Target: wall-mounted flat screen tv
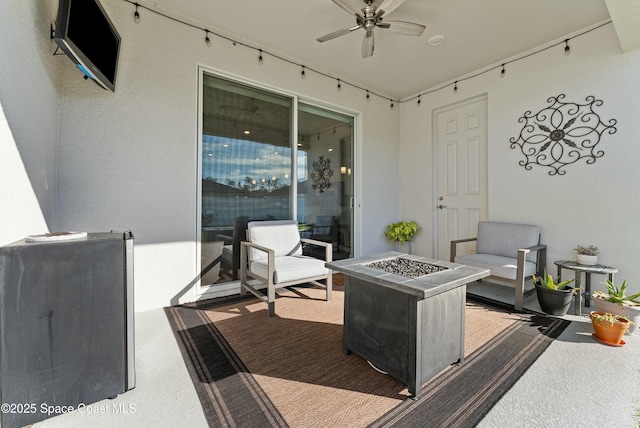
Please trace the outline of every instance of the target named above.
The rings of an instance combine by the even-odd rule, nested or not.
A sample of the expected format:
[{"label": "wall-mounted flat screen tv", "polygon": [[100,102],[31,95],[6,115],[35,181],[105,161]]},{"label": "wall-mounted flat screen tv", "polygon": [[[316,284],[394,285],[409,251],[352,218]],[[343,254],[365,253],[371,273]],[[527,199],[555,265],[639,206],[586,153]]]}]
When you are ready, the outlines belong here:
[{"label": "wall-mounted flat screen tv", "polygon": [[115,90],[120,41],[120,37],[112,23],[98,0],[60,0],[56,22],[54,39],[58,45],[85,75],[103,88],[111,91]]}]

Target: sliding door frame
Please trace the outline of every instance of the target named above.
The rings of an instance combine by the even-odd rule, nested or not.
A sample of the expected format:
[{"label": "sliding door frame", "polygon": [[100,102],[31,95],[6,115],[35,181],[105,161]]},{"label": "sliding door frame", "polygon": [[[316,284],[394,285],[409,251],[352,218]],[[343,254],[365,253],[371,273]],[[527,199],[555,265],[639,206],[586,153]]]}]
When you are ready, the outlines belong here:
[{"label": "sliding door frame", "polygon": [[202,154],[203,122],[202,118],[203,104],[203,80],[205,74],[217,77],[273,93],[280,96],[289,97],[292,102],[292,120],[290,134],[291,161],[293,176],[291,182],[290,213],[293,219],[297,219],[297,195],[298,191],[297,180],[297,163],[298,109],[299,102],[348,116],[352,118],[352,155],[354,172],[352,193],[353,197],[352,222],[352,229],[353,255],[359,254],[360,241],[359,236],[359,226],[362,222],[358,203],[360,168],[359,143],[361,134],[359,128],[361,121],[360,113],[308,97],[304,97],[283,89],[274,87],[201,64],[197,64],[196,130],[195,178],[196,182],[195,215],[196,217],[194,234],[195,252],[194,284],[197,298],[204,299],[237,294],[240,288],[240,281],[230,281],[225,283],[212,285],[202,285],[200,280],[201,264],[202,192]]}]

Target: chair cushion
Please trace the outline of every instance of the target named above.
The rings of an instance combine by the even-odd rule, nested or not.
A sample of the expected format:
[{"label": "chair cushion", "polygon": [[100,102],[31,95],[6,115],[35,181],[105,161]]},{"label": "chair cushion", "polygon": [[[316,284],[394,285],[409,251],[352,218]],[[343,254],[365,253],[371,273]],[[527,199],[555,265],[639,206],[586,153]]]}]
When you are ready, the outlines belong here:
[{"label": "chair cushion", "polygon": [[[292,281],[298,281],[319,276],[328,275],[330,270],[325,267],[325,261],[306,256],[281,256],[275,258],[274,284]],[[268,274],[267,259],[259,259],[250,263],[250,271],[255,274],[261,277],[266,278]]]},{"label": "chair cushion", "polygon": [[[488,254],[466,254],[464,255],[456,256],[454,262],[466,265],[490,269],[492,276],[514,280],[516,279],[517,273],[517,260],[518,259]],[[536,273],[536,264],[525,260],[525,266],[524,271],[525,279],[529,278]]]},{"label": "chair cushion", "polygon": [[[495,222],[488,222],[482,221],[478,223],[478,230],[476,248],[476,253],[502,256],[510,258],[517,257],[517,253],[518,249],[534,246],[539,244],[540,231],[538,226],[533,225]],[[526,257],[527,261],[534,262],[537,260],[537,251],[532,251]]]},{"label": "chair cushion", "polygon": [[[291,220],[280,220],[276,221],[253,221],[248,223],[247,240],[251,242],[268,248],[274,250],[276,257],[294,255],[302,255],[302,249],[298,227],[298,222]],[[249,260],[253,261],[267,258],[267,253],[258,250],[252,249],[249,255]]]}]

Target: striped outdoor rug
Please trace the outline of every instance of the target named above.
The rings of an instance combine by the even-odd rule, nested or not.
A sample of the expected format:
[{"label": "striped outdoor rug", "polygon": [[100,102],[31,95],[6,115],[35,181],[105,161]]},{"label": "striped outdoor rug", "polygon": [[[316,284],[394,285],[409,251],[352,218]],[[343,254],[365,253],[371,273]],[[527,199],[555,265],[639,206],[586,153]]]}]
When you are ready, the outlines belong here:
[{"label": "striped outdoor rug", "polygon": [[530,314],[515,313],[470,300],[466,305],[465,361],[461,366],[451,366],[424,385],[417,400],[408,399],[406,387],[396,380],[373,369],[366,361],[355,355],[343,355],[342,348],[343,293],[341,286],[336,285],[331,302],[323,301],[324,291],[318,288],[297,287],[280,293],[276,303],[276,317],[267,317],[265,304],[252,297],[233,297],[165,309],[210,427],[405,427],[474,426],[568,325],[568,321]]}]

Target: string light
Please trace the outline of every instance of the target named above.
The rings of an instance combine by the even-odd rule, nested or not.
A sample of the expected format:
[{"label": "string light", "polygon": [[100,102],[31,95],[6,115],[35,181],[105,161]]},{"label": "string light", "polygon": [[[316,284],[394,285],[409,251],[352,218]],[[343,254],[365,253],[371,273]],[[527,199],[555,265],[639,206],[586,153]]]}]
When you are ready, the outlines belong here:
[{"label": "string light", "polygon": [[[259,51],[258,63],[263,64],[263,50],[250,45],[246,43],[235,40],[225,35],[210,31],[192,24],[185,22],[161,12],[144,6],[132,0],[123,0],[135,6],[134,17],[135,24],[140,22],[139,7],[166,18],[193,28],[199,29],[206,32],[205,42],[210,43],[209,33],[215,34],[214,35],[229,42],[234,46],[239,46]],[[454,82],[454,93],[457,93],[457,85],[458,81],[468,80],[484,74],[501,66],[500,77],[503,77],[506,72],[505,65],[545,51],[563,43],[565,44],[564,51],[566,55],[570,55],[571,50],[568,42],[572,39],[589,33],[613,22],[609,20],[564,40],[542,48],[532,52],[513,59],[499,66],[486,69],[469,76],[460,79]],[[446,83],[439,86],[407,99],[396,101],[402,103],[418,98],[418,106],[421,103],[420,96],[430,94],[442,90],[450,85],[450,83]],[[352,83],[344,82],[351,87],[365,91],[367,101],[371,100],[371,94],[383,99],[389,99],[382,95]],[[302,67],[301,78],[306,78],[305,66],[273,53],[268,53],[283,62]],[[325,77],[334,79],[336,78],[324,72],[313,69],[313,71]],[[343,82],[338,79],[338,90],[340,90]],[[394,105],[392,99],[391,101],[391,109]]]},{"label": "string light", "polygon": [[394,103],[392,99],[390,99],[390,109],[393,109],[394,107]]},{"label": "string light", "polygon": [[209,46],[211,45],[211,41],[209,35],[209,31],[207,30],[205,30],[205,36],[206,34],[205,41],[206,45]]},{"label": "string light", "polygon": [[139,4],[137,3],[133,3],[135,4],[134,21],[137,25],[140,21],[140,15],[138,11],[138,8]]}]

